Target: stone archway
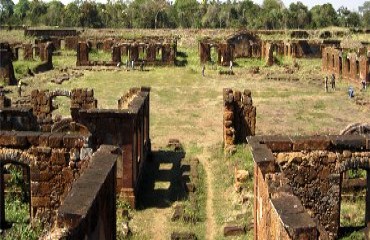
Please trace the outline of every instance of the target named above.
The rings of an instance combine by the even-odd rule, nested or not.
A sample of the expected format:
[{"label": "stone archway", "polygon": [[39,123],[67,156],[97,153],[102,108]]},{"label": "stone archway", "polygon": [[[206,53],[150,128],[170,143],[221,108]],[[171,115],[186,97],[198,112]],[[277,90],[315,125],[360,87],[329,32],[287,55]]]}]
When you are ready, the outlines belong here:
[{"label": "stone archway", "polygon": [[[340,216],[342,213],[342,194],[345,181],[349,182],[355,180],[357,181],[362,180],[363,183],[361,184],[362,192],[365,187],[364,182],[366,184],[365,209],[365,215],[364,224],[360,226],[356,225],[352,225],[349,227],[353,229],[355,228],[361,229],[364,227],[366,236],[368,237],[370,224],[370,193],[369,189],[370,183],[370,157],[353,157],[345,161],[341,162],[337,165],[337,173],[341,175],[340,194],[341,198],[340,199]],[[366,170],[366,177],[358,178],[358,177],[350,179],[346,174],[351,170]],[[357,185],[351,190],[351,191],[357,192],[354,189],[361,185]],[[351,184],[345,184],[348,186],[355,186],[355,185]],[[339,225],[341,228],[343,226]],[[346,226],[347,228],[350,226]],[[349,230],[352,231],[354,230]]]},{"label": "stone archway", "polygon": [[370,124],[366,123],[353,123],[351,124],[350,124],[340,132],[340,135],[355,135],[366,134],[370,134]]},{"label": "stone archway", "polygon": [[[4,192],[5,188],[4,177],[4,166],[7,164],[21,165],[25,170],[26,168],[28,181],[30,184],[30,167],[36,163],[36,157],[28,153],[21,150],[15,149],[0,149],[0,229],[5,229],[7,225],[5,217],[5,201]],[[29,196],[31,196],[31,188],[30,190]],[[31,212],[31,204],[29,207]],[[29,200],[29,205],[31,202]]]}]

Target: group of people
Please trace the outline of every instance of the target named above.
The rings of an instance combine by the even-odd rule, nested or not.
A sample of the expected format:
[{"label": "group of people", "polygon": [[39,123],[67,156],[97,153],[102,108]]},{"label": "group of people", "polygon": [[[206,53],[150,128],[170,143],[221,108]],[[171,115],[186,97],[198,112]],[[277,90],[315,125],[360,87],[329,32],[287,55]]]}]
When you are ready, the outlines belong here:
[{"label": "group of people", "polygon": [[[230,61],[229,69],[231,73],[233,70],[233,61]],[[203,65],[202,68],[202,75],[204,78],[205,74],[205,65]],[[221,61],[223,64],[223,59],[221,56]]]},{"label": "group of people", "polygon": [[[132,60],[131,62],[128,60],[126,60],[126,69],[132,68],[130,69],[134,70],[135,68],[135,61]],[[144,71],[144,66],[145,64],[144,59],[140,64],[140,71]],[[119,63],[121,62],[117,63],[117,67],[121,67],[121,63]]]},{"label": "group of people", "polygon": [[[332,90],[336,91],[335,90],[335,74],[332,74],[330,77],[330,82]],[[325,80],[324,82],[325,88],[325,92],[328,92],[329,90],[329,77],[327,76],[325,76]],[[354,96],[354,88],[351,86],[349,86],[348,90],[348,94],[349,98],[353,98]],[[362,89],[361,89],[362,91],[366,91],[367,88],[367,84],[366,79],[363,79],[361,82]]]},{"label": "group of people", "polygon": [[[336,84],[335,74],[332,74],[330,78],[330,82],[332,90],[336,91],[334,90],[336,90],[335,82]],[[329,82],[329,77],[327,76],[325,76],[325,92],[328,92],[329,91],[328,80]]]}]

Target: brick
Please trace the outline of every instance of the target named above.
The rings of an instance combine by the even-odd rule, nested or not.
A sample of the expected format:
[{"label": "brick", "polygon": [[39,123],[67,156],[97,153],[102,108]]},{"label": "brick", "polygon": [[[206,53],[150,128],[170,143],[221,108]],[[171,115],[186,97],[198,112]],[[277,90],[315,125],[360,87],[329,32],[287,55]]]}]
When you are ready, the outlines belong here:
[{"label": "brick", "polygon": [[50,197],[32,197],[32,207],[49,207],[51,205],[51,201]]},{"label": "brick", "polygon": [[49,137],[49,143],[49,147],[54,148],[58,148],[63,147],[63,138],[65,134],[61,133],[52,133]]},{"label": "brick", "polygon": [[49,133],[44,133],[40,135],[39,138],[39,145],[42,146],[46,147],[49,146],[49,138],[51,134]]}]

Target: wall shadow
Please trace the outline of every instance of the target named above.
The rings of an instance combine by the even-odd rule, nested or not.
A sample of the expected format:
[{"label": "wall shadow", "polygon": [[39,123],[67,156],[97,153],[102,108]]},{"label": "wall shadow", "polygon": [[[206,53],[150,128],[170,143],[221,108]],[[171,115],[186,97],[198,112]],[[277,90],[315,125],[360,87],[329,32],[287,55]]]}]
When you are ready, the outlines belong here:
[{"label": "wall shadow", "polygon": [[181,176],[182,175],[181,162],[185,156],[185,152],[180,151],[162,150],[151,152],[151,159],[145,163],[143,170],[137,202],[137,209],[158,208],[164,208],[169,207],[176,201],[186,199],[187,194],[182,183]]}]

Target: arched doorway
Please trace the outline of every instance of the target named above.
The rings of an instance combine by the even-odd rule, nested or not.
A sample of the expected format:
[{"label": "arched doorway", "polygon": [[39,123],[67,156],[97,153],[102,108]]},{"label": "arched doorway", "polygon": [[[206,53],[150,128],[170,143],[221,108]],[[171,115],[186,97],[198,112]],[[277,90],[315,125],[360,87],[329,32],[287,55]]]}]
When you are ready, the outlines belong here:
[{"label": "arched doorway", "polygon": [[28,224],[31,219],[31,199],[30,176],[30,167],[26,164],[18,161],[10,160],[4,160],[0,162],[0,229],[6,229],[10,227],[14,224]]},{"label": "arched doorway", "polygon": [[340,173],[341,177],[340,192],[340,220],[339,237],[346,237],[349,239],[367,239],[370,225],[370,191],[368,190],[370,185],[370,173],[369,175],[370,167],[370,160],[366,157],[355,157],[340,163]]}]

